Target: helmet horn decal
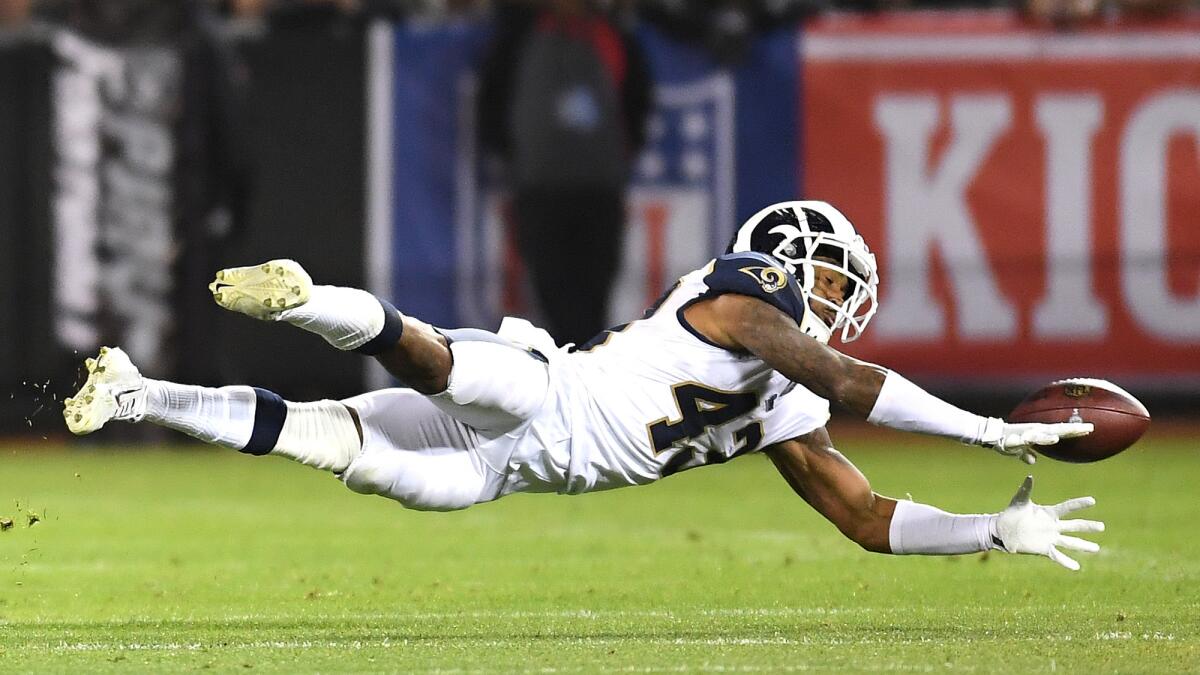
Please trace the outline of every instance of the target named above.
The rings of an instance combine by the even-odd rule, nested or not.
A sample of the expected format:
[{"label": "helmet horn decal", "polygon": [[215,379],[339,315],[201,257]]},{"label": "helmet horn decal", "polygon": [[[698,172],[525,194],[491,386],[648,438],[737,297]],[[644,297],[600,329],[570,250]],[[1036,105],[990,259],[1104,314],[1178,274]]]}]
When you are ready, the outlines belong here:
[{"label": "helmet horn decal", "polygon": [[[874,256],[853,226],[836,208],[824,202],[814,201],[795,201],[775,204],[761,210],[740,227],[729,248],[730,252],[756,251],[775,257],[783,267],[796,276],[806,303],[828,307],[836,313],[832,325],[828,326],[811,311],[807,314],[801,328],[818,340],[827,341],[833,332],[841,329],[840,339],[849,343],[861,334],[877,309],[878,274]],[[845,276],[848,282],[845,296],[840,305],[814,292],[817,268],[831,269]]]}]

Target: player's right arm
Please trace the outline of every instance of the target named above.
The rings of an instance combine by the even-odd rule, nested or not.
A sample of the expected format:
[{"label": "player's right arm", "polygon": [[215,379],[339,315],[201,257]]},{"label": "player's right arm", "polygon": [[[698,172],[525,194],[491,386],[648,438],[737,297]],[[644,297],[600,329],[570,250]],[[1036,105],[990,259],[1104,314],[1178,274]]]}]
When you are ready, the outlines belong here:
[{"label": "player's right arm", "polygon": [[1064,533],[1103,531],[1103,523],[1087,520],[1060,520],[1060,516],[1095,504],[1090,497],[1074,499],[1050,507],[1033,504],[1029,497],[1033,478],[1027,478],[1007,508],[998,513],[962,515],[949,513],[928,505],[885,497],[873,492],[865,476],[848,460],[834,449],[824,427],[803,436],[770,446],[764,450],[796,493],[836,526],[843,534],[870,552],[897,554],[952,555],[997,549],[1009,552],[1043,555],[1072,570],[1079,569],[1078,563],[1061,552],[1059,548],[1093,552],[1099,549],[1096,544]]},{"label": "player's right arm", "polygon": [[804,333],[794,318],[767,302],[750,295],[730,292],[706,299],[687,308],[685,315],[689,323],[713,342],[735,352],[751,352],[785,376],[860,417],[880,426],[956,439],[964,443],[982,445],[1033,464],[1032,446],[1054,444],[1060,439],[1090,433],[1092,424],[1006,424],[1002,419],[982,417],[956,407],[928,393],[894,371],[846,356]]},{"label": "player's right arm", "polygon": [[870,552],[890,553],[888,530],[896,505],[895,500],[874,493],[866,477],[847,459],[832,447],[828,433],[823,427],[801,437],[773,445],[764,449],[780,473],[796,493],[848,537]]}]

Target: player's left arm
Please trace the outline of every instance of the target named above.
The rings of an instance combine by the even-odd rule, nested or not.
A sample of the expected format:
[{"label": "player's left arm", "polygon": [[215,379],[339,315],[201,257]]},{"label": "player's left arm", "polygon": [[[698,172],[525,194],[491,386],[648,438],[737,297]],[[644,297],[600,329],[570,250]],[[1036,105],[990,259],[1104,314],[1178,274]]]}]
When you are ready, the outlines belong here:
[{"label": "player's left arm", "polygon": [[828,433],[823,427],[799,438],[768,446],[764,451],[793,490],[823,516],[832,523],[847,537],[869,551],[890,554],[888,530],[896,505],[895,500],[874,493],[866,477],[846,458],[832,446]]},{"label": "player's left arm", "polygon": [[958,408],[930,394],[894,371],[846,356],[805,334],[793,318],[762,300],[742,294],[726,293],[686,309],[689,322],[713,341],[731,350],[751,352],[790,379],[803,385],[818,395],[875,424],[901,430],[941,436],[995,449],[1003,454],[1019,457],[1028,463],[1033,463],[1032,446],[1057,443],[1059,439],[1087,434],[1093,429],[1089,423],[1035,424],[1008,424],[998,418],[983,417]]},{"label": "player's left arm", "polygon": [[1086,520],[1061,520],[1060,516],[1095,504],[1090,497],[1069,500],[1053,506],[1041,506],[1031,502],[1032,477],[1027,478],[1007,508],[995,514],[953,514],[925,504],[888,498],[874,492],[866,478],[851,462],[834,449],[823,427],[803,436],[770,446],[764,450],[795,492],[838,528],[843,534],[869,551],[894,554],[948,555],[979,552],[993,549],[1046,556],[1069,569],[1078,570],[1078,563],[1061,552],[1060,548],[1091,552],[1099,550],[1097,544],[1066,534],[1072,532],[1097,532],[1105,529],[1102,522]]}]

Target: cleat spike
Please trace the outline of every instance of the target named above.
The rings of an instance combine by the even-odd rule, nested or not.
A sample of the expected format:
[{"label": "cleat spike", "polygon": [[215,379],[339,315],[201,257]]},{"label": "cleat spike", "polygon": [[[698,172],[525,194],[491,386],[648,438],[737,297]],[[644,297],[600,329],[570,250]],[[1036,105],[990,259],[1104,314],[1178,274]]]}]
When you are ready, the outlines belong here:
[{"label": "cleat spike", "polygon": [[213,295],[214,300],[219,303],[222,302],[223,298],[223,294],[220,292],[214,292]]},{"label": "cleat spike", "polygon": [[89,373],[95,370],[96,364],[96,359],[88,357],[85,361],[85,367]]}]

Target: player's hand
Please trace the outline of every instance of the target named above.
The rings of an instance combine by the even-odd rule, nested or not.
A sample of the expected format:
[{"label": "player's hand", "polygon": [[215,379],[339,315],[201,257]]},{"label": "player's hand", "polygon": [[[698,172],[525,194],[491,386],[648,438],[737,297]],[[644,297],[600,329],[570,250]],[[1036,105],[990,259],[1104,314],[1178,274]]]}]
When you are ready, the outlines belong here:
[{"label": "player's hand", "polygon": [[1040,423],[1008,423],[998,418],[989,418],[979,442],[983,446],[991,448],[1004,455],[1016,457],[1028,465],[1036,462],[1035,447],[1057,444],[1061,439],[1082,436],[1091,433],[1094,428],[1092,423],[1073,422],[1044,424]]},{"label": "player's hand", "polygon": [[1079,570],[1079,563],[1061,552],[1059,548],[1096,553],[1100,547],[1096,543],[1063,533],[1101,532],[1105,529],[1102,522],[1082,519],[1060,520],[1062,516],[1095,504],[1093,497],[1083,497],[1068,500],[1052,506],[1044,506],[1033,503],[1030,498],[1033,482],[1032,476],[1027,476],[1010,503],[998,516],[995,522],[996,535],[1003,550],[1012,553],[1043,555],[1072,571]]}]

